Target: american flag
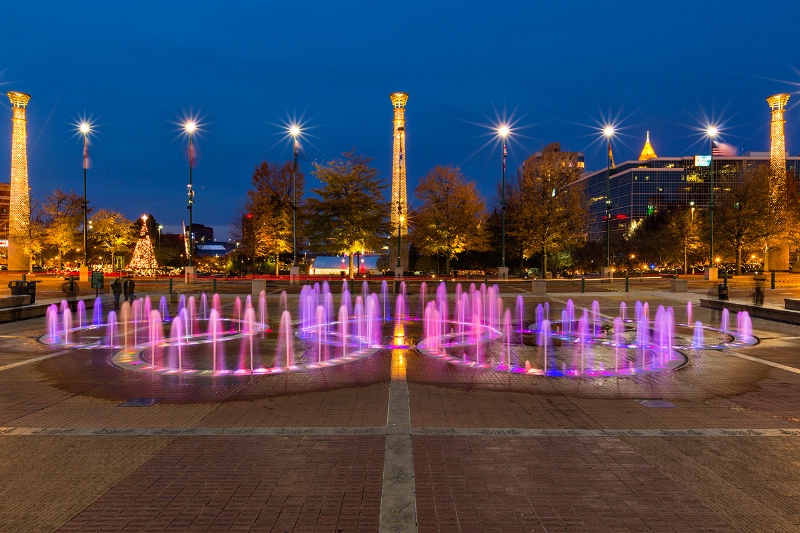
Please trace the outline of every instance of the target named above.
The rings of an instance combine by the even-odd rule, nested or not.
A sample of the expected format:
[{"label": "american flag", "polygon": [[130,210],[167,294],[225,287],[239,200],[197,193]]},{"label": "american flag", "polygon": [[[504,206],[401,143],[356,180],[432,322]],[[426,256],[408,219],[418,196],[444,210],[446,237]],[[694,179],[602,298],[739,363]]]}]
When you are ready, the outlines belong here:
[{"label": "american flag", "polygon": [[736,156],[736,148],[728,144],[724,143],[719,143],[714,140],[712,148],[712,156],[729,157]]}]

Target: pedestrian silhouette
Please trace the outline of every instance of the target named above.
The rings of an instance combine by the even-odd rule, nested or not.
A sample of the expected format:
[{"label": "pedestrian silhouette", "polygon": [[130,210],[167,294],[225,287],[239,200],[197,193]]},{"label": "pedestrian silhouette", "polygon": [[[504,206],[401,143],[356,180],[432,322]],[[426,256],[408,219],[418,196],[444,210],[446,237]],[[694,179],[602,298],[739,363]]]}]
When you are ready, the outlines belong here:
[{"label": "pedestrian silhouette", "polygon": [[113,292],[115,309],[118,310],[120,309],[120,296],[122,292],[122,284],[118,278],[111,284],[112,292]]}]

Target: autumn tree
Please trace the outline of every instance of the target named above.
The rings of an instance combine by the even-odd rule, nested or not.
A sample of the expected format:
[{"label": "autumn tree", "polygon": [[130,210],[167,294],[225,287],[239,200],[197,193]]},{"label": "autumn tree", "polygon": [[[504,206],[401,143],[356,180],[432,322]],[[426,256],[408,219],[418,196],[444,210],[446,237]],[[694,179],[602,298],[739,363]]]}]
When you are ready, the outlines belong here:
[{"label": "autumn tree", "polygon": [[389,233],[388,204],[383,198],[387,183],[380,179],[377,170],[370,166],[372,159],[358,155],[352,150],[341,157],[323,164],[314,164],[314,174],[323,186],[312,191],[318,197],[307,200],[307,232],[312,243],[317,249],[330,253],[347,253],[349,257],[349,276],[354,276],[353,253],[374,250],[381,247]]},{"label": "autumn tree", "polygon": [[31,214],[29,223],[27,227],[16,233],[17,242],[21,245],[24,252],[30,259],[30,269],[35,264],[39,264],[43,261],[44,252],[46,251],[45,232],[47,225],[47,219],[42,209],[40,202],[35,198],[31,198],[30,210]]},{"label": "autumn tree", "polygon": [[582,184],[576,182],[581,172],[574,155],[559,152],[528,159],[516,175],[517,183],[506,190],[507,218],[507,232],[520,242],[526,258],[534,253],[541,252],[543,256],[542,265],[543,276],[547,271],[547,254],[567,249],[579,242],[584,234],[587,211]]},{"label": "autumn tree", "polygon": [[742,167],[728,185],[729,190],[716,201],[714,210],[715,228],[715,238],[719,239],[735,254],[737,274],[741,274],[742,257],[745,250],[764,250],[767,241],[780,235],[785,227],[784,210],[776,208],[770,195],[770,177],[768,164],[754,167]]},{"label": "autumn tree", "polygon": [[63,255],[81,244],[79,230],[83,220],[83,208],[82,199],[74,191],[66,192],[57,187],[48,197],[42,206],[42,221],[44,225],[43,238],[44,245],[53,252],[57,259],[58,268],[62,267]]},{"label": "autumn tree", "polygon": [[694,207],[675,207],[670,212],[667,227],[667,237],[670,242],[674,242],[681,253],[683,266],[684,274],[688,274],[689,264],[692,261],[699,260],[704,248],[701,232],[703,225],[699,217],[695,218]]},{"label": "autumn tree", "polygon": [[248,199],[245,205],[246,227],[242,227],[243,246],[255,257],[265,257],[275,254],[275,274],[279,271],[279,254],[293,252],[293,204],[296,191],[296,199],[299,210],[302,206],[302,199],[304,188],[304,175],[298,170],[293,181],[292,174],[293,162],[287,162],[281,165],[262,162],[254,171],[252,178],[253,187],[248,193]]},{"label": "autumn tree", "polygon": [[786,183],[786,229],[787,227],[786,238],[787,242],[795,249],[797,255],[795,258],[795,265],[800,264],[800,184],[795,176],[793,172],[787,172]]},{"label": "autumn tree", "polygon": [[657,264],[661,266],[683,264],[684,273],[688,273],[688,265],[695,261],[702,261],[703,254],[707,252],[703,239],[705,226],[699,213],[694,213],[690,207],[676,205],[656,211],[652,214],[634,223],[626,239],[630,251],[634,252],[640,262]]},{"label": "autumn tree", "polygon": [[90,234],[94,248],[110,257],[111,264],[114,264],[114,256],[118,254],[124,254],[136,240],[137,232],[133,222],[128,219],[120,212],[106,209],[99,209],[92,217],[92,230]]},{"label": "autumn tree", "polygon": [[481,250],[486,248],[486,241],[482,225],[482,221],[485,215],[485,204],[476,189],[474,182],[467,182],[459,168],[451,166],[436,166],[420,181],[415,191],[415,196],[422,204],[414,211],[412,241],[423,254],[435,254],[445,256],[445,275],[450,273],[450,261],[460,253],[467,250]]}]

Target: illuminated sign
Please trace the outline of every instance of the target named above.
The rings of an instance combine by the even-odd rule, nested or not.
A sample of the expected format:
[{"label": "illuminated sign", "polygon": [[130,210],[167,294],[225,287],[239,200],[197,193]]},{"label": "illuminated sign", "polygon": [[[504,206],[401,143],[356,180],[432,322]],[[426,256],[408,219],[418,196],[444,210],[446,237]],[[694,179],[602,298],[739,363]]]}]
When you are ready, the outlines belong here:
[{"label": "illuminated sign", "polygon": [[695,163],[694,163],[696,167],[709,167],[711,163],[711,155],[696,155],[695,158]]},{"label": "illuminated sign", "polygon": [[2,239],[4,240],[0,240],[0,247],[8,247],[8,240],[6,239]]}]

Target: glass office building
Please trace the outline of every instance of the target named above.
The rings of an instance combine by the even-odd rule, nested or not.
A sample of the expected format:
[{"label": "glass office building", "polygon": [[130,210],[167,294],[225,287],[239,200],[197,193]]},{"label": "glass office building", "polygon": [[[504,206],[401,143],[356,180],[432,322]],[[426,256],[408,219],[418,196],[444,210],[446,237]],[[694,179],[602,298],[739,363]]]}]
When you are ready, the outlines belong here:
[{"label": "glass office building", "polygon": [[[658,157],[642,161],[628,161],[611,168],[607,183],[607,169],[585,173],[579,181],[585,184],[585,192],[589,209],[587,236],[590,241],[606,241],[606,196],[607,186],[611,200],[610,219],[610,237],[612,241],[622,238],[629,230],[633,222],[638,221],[662,209],[674,206],[691,206],[698,210],[698,216],[706,216],[710,199],[711,167],[696,166],[696,161],[693,157]],[[724,194],[731,179],[735,179],[739,168],[771,164],[769,152],[730,157],[716,156],[712,159],[715,202]],[[800,178],[800,157],[786,157],[787,171]]]}]

